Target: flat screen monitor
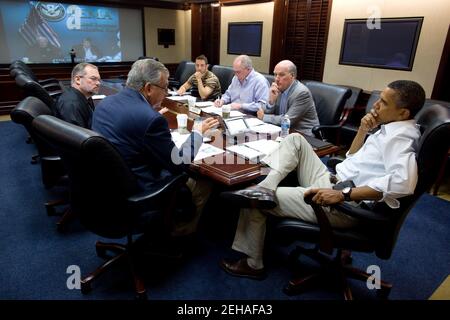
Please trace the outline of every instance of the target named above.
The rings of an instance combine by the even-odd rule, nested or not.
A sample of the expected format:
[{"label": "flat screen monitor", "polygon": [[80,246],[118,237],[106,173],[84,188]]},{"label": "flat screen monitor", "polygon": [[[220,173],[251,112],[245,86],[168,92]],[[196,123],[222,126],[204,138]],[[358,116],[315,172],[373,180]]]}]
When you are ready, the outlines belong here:
[{"label": "flat screen monitor", "polygon": [[251,56],[261,56],[262,31],[263,27],[263,22],[247,22],[243,23],[228,23],[228,35],[227,54],[235,54],[239,55],[244,54]]},{"label": "flat screen monitor", "polygon": [[1,0],[0,6],[0,64],[7,64],[18,59],[28,63],[71,63],[70,51],[74,48],[75,56],[75,63],[82,62],[111,62],[134,61],[140,56],[144,55],[144,45],[142,15],[142,9],[111,7],[100,5],[89,5],[73,2],[69,3],[16,0]]},{"label": "flat screen monitor", "polygon": [[423,16],[413,18],[383,18],[379,19],[379,24],[375,23],[367,19],[345,19],[344,28],[339,64],[346,65],[402,70],[411,71],[413,67],[414,59],[423,20]]},{"label": "flat screen monitor", "polygon": [[163,45],[166,47],[169,45],[175,45],[175,29],[166,29],[158,28],[157,33],[158,31],[158,38],[157,36],[158,41],[158,45]]}]

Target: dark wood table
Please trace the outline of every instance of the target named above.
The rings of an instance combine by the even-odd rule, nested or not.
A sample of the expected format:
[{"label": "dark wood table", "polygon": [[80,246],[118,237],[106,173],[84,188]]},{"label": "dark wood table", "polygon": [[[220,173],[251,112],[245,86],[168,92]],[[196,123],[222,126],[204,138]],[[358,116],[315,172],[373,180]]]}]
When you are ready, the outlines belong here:
[{"label": "dark wood table", "polygon": [[[206,158],[202,160],[192,163],[190,167],[193,173],[208,177],[214,181],[229,187],[234,187],[239,185],[248,183],[258,177],[262,174],[262,165],[244,159],[234,154],[225,151],[225,153]],[[164,115],[168,122],[170,129],[177,129],[176,114],[183,113],[188,115],[188,129],[191,130],[194,120],[199,117],[205,117],[216,116],[202,112],[201,115],[189,112],[187,104],[165,98],[161,106],[170,109]],[[225,150],[226,144],[231,144],[223,134],[221,128],[213,133],[211,144]],[[110,95],[115,93],[121,89],[122,85],[114,83],[112,85],[106,81],[100,90],[100,94]],[[333,145],[326,149],[316,150],[316,154],[320,157],[335,153],[341,149]],[[248,139],[255,140],[255,133],[249,133],[242,139]]]}]

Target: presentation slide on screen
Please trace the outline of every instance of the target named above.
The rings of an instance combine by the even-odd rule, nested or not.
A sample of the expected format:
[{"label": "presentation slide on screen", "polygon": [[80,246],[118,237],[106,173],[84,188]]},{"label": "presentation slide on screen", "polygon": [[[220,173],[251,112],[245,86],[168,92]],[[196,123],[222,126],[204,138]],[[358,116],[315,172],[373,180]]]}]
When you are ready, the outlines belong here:
[{"label": "presentation slide on screen", "polygon": [[141,11],[134,9],[125,9],[51,2],[25,1],[0,1],[0,23],[2,31],[0,33],[0,42],[3,48],[0,54],[0,63],[9,63],[14,60],[19,59],[27,63],[71,63],[73,58],[75,62],[110,62],[133,61],[143,54],[143,47]]}]

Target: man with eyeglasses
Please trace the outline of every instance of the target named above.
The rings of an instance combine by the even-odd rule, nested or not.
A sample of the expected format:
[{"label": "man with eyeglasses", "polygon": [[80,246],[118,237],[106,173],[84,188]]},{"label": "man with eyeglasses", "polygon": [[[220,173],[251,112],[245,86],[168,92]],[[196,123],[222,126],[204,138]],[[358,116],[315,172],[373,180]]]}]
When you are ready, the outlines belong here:
[{"label": "man with eyeglasses", "polygon": [[64,91],[55,104],[55,116],[65,121],[87,129],[91,128],[94,105],[91,97],[99,92],[101,81],[97,66],[87,63],[80,63],[73,68],[71,78],[71,87]]},{"label": "man with eyeglasses", "polygon": [[254,114],[258,111],[260,102],[266,103],[269,95],[269,87],[268,82],[263,75],[253,69],[251,58],[246,55],[240,55],[234,60],[233,65],[234,76],[230,85],[227,90],[221,98],[215,101],[215,107],[221,107],[225,104],[231,104],[231,109],[241,111],[247,113]]},{"label": "man with eyeglasses", "polygon": [[[137,178],[140,187],[144,190],[151,191],[158,188],[158,184],[169,176],[178,174],[186,171],[193,160],[203,141],[202,133],[219,124],[215,118],[208,118],[194,128],[190,136],[180,148],[176,147],[172,139],[167,120],[158,111],[163,100],[167,95],[169,73],[166,67],[161,63],[152,59],[143,59],[134,62],[128,75],[125,88],[118,93],[107,97],[96,107],[93,117],[92,129],[101,134],[115,146]],[[176,205],[181,209],[188,207],[191,203],[190,193],[192,193],[192,201],[196,207],[196,215],[192,220],[185,222],[180,220],[172,232],[172,236],[182,236],[191,234],[195,231],[200,214],[210,194],[211,186],[205,181],[190,178],[187,183],[187,188],[183,194],[189,194],[188,199],[177,201]]]},{"label": "man with eyeglasses", "polygon": [[269,100],[266,109],[260,108],[257,113],[257,117],[265,122],[280,125],[282,119],[285,114],[289,116],[291,123],[291,128],[295,129],[306,135],[312,135],[312,128],[320,123],[319,122],[315,106],[310,90],[297,79],[297,69],[294,63],[288,60],[283,60],[276,65],[274,69],[275,80],[271,85],[269,93]]}]

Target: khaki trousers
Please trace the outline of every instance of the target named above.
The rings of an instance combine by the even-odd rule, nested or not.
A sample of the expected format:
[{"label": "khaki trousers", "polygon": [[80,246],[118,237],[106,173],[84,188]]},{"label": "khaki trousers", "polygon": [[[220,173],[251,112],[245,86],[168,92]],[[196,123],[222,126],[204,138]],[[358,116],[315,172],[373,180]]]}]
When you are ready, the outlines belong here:
[{"label": "khaki trousers", "polygon": [[[255,268],[263,268],[263,253],[267,214],[283,217],[295,218],[309,222],[318,223],[312,207],[304,202],[304,192],[311,188],[331,188],[330,174],[326,167],[318,157],[308,142],[299,134],[291,134],[282,141],[278,150],[261,161],[271,168],[269,175],[258,185],[274,190],[276,195],[277,207],[263,212],[258,209],[241,209],[240,216],[232,248],[245,254],[252,259]],[[354,225],[355,221],[349,217],[337,211],[324,208],[328,215],[331,224],[336,227],[346,227]],[[290,172],[296,169],[299,187],[276,187]]]}]

